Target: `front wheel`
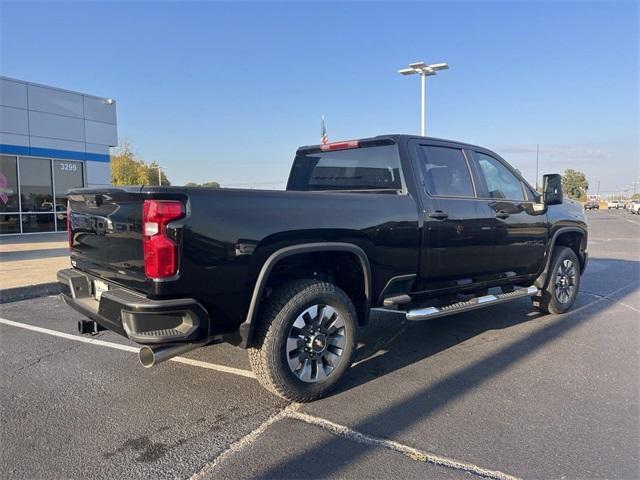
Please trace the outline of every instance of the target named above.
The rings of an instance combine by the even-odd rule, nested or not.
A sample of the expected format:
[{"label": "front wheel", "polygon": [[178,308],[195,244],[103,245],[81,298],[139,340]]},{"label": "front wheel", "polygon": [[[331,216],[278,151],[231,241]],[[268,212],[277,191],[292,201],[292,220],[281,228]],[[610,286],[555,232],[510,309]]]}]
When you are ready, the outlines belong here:
[{"label": "front wheel", "polygon": [[249,357],[252,368],[258,379],[266,389],[289,401],[306,402],[320,398],[332,390],[351,364],[355,346],[357,316],[351,300],[341,289],[330,283],[313,280],[296,280],[280,286],[271,294],[262,307],[253,347],[249,348]]},{"label": "front wheel", "polygon": [[564,313],[572,307],[576,299],[580,283],[580,267],[577,256],[571,248],[558,246],[554,250],[546,285],[533,299],[533,304],[535,308],[543,312],[548,313],[559,314]]}]

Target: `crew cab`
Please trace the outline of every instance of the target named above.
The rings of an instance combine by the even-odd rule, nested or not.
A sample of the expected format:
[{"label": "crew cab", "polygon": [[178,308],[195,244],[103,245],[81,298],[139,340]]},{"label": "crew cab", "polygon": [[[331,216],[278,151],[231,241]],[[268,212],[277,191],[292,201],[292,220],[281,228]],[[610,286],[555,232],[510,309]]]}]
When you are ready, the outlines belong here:
[{"label": "crew cab", "polygon": [[285,191],[138,186],[71,190],[68,195],[68,225],[72,267],[58,272],[65,302],[88,318],[78,323],[82,334],[110,329],[141,345],[139,359],[146,368],[196,348],[224,341],[248,349],[251,365],[261,383],[270,391],[292,401],[310,401],[329,393],[352,363],[358,329],[367,325],[372,308],[403,312],[410,321],[422,321],[529,297],[536,309],[556,314],[566,312],[574,303],[587,261],[587,224],[580,204],[563,198],[560,175],[544,175],[543,192],[538,194],[503,158],[488,149],[459,142],[407,135],[385,135],[377,137],[298,148]]}]

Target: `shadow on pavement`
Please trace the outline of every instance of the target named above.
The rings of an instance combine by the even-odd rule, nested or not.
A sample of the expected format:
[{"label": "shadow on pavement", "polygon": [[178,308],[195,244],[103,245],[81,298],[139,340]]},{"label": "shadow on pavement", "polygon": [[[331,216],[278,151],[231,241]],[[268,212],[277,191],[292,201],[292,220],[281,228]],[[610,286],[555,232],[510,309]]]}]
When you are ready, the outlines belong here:
[{"label": "shadow on pavement", "polygon": [[17,261],[37,259],[56,257],[62,257],[69,256],[69,250],[68,246],[63,248],[41,249],[4,252],[0,253],[0,259],[3,261]]},{"label": "shadow on pavement", "polygon": [[[355,430],[367,433],[375,430],[375,426],[383,423],[388,428],[387,435],[392,436],[404,431],[439,409],[445,408],[448,404],[545,346],[592,319],[601,311],[611,306],[610,302],[590,296],[588,302],[578,311],[572,311],[558,317],[556,321],[538,330],[465,368],[459,370],[391,405],[355,425],[349,425]],[[385,345],[375,344],[376,349],[383,348],[385,352],[358,363],[350,370],[341,390],[345,391],[435,354],[491,329],[503,329],[534,320],[539,316],[533,317],[522,311],[514,315],[507,304],[492,307],[492,315],[486,311],[481,316],[474,312],[422,322],[424,326],[417,331],[404,332]],[[609,293],[621,289],[611,300],[627,296],[639,289],[639,273],[640,262],[608,259],[596,259],[607,263],[608,268],[622,268],[631,275],[619,279],[620,285],[609,284]],[[279,464],[260,474],[260,478],[279,478],[282,471],[308,471],[310,459],[339,439],[326,440],[326,445],[315,445],[312,451],[296,451],[296,457],[288,460],[285,465]],[[313,477],[337,476],[340,465],[332,462],[313,462]],[[366,449],[355,449],[348,461],[355,461]],[[361,350],[360,357],[373,353],[365,345]]]},{"label": "shadow on pavement", "polygon": [[[543,315],[527,307],[520,312],[514,312],[514,304],[520,307],[529,305],[525,299],[509,304],[504,304],[469,312],[421,322],[407,322],[402,313],[379,314],[372,317],[372,324],[364,328],[360,340],[362,344],[357,351],[354,364],[337,392],[342,392],[427,358],[488,331],[505,329],[538,319]],[[610,292],[634,281],[638,282],[640,273],[640,262],[615,259],[595,258],[590,261],[598,264],[608,271],[617,272],[619,283],[607,282],[607,287]],[[593,295],[588,268],[582,280],[580,290]],[[390,333],[379,339],[381,327]],[[403,331],[408,327],[414,327],[410,334]]]}]

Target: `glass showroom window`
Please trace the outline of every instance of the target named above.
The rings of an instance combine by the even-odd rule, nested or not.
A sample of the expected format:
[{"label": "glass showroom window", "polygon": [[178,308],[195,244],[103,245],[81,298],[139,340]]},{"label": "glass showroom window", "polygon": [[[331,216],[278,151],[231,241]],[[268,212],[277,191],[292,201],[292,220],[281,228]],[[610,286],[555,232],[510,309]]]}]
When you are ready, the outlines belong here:
[{"label": "glass showroom window", "polygon": [[20,194],[22,213],[22,233],[55,231],[53,196],[53,190],[51,166],[51,161],[46,159],[20,157],[19,162]]},{"label": "glass showroom window", "polygon": [[83,187],[83,176],[82,163],[78,162],[59,160],[53,160],[53,166],[55,197],[55,212],[58,232],[66,230],[67,204],[67,199],[66,195],[68,191],[73,188]]},{"label": "glass showroom window", "polygon": [[20,233],[20,217],[19,213],[20,207],[18,193],[17,166],[17,161],[16,157],[0,155],[0,234]]},{"label": "glass showroom window", "polygon": [[78,161],[54,160],[43,158],[20,157],[0,155],[0,235],[5,234],[34,233],[66,230],[67,191],[73,188],[83,187],[84,183],[83,163]]}]

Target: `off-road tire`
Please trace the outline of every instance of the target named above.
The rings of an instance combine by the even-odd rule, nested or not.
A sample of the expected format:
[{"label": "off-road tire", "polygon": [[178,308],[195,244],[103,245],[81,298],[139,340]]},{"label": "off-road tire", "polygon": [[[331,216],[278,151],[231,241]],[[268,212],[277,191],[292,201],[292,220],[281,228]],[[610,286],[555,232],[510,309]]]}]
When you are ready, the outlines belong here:
[{"label": "off-road tire", "polygon": [[[561,314],[566,312],[573,306],[579,290],[580,282],[580,265],[577,257],[575,253],[570,247],[558,246],[554,249],[549,271],[547,277],[545,287],[532,299],[534,308],[544,313]],[[570,260],[573,264],[576,271],[573,294],[569,300],[563,303],[558,298],[556,294],[556,276],[561,265],[564,260]]]},{"label": "off-road tire", "polygon": [[[289,401],[300,402],[309,402],[325,396],[333,389],[351,364],[355,348],[357,321],[357,315],[354,307],[348,296],[339,288],[331,283],[314,280],[296,280],[285,284],[274,290],[261,307],[252,345],[249,349],[249,358],[252,369],[260,383],[269,391]],[[291,328],[297,317],[307,308],[315,304],[325,304],[331,306],[343,318],[346,342],[339,365],[323,380],[312,383],[303,382],[290,370],[286,357],[286,342]]]}]

